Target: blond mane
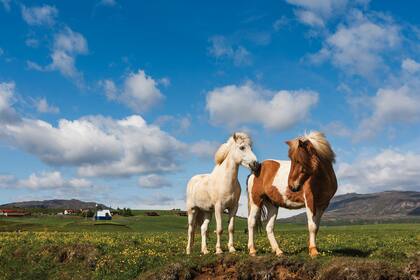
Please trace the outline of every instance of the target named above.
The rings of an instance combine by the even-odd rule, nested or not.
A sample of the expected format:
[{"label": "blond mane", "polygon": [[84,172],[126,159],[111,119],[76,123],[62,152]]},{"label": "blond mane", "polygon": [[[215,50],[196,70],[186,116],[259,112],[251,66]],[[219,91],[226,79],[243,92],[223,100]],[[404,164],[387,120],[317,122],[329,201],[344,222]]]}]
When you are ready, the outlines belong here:
[{"label": "blond mane", "polygon": [[335,161],[335,154],[331,147],[331,146],[326,137],[324,133],[317,131],[311,131],[309,134],[305,133],[305,135],[297,139],[299,139],[303,141],[308,140],[311,142],[320,158],[331,162],[334,163]]},{"label": "blond mane", "polygon": [[252,145],[252,143],[251,139],[246,133],[240,132],[236,132],[231,136],[229,137],[226,143],[224,143],[220,146],[215,154],[215,161],[216,165],[219,165],[225,160],[235,141],[238,143],[246,143],[250,145]]}]

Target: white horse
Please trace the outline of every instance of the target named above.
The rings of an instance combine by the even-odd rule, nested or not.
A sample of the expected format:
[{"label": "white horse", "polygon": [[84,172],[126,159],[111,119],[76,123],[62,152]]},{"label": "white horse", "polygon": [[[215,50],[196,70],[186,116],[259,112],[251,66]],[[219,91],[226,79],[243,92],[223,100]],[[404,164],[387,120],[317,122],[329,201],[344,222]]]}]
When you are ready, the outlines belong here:
[{"label": "white horse", "polygon": [[234,133],[227,142],[221,145],[215,155],[215,161],[216,165],[210,174],[200,174],[192,177],[187,186],[186,202],[188,217],[188,241],[186,253],[190,254],[194,239],[194,233],[197,225],[201,225],[201,236],[202,238],[201,251],[204,255],[208,253],[206,241],[207,229],[212,216],[212,211],[215,211],[217,241],[216,244],[216,254],[222,253],[220,242],[220,238],[222,233],[222,214],[225,209],[228,209],[229,215],[229,227],[228,225],[229,237],[228,246],[229,252],[236,252],[233,243],[234,221],[238,206],[241,190],[240,184],[238,180],[238,169],[240,164],[252,170],[259,169],[259,164],[255,155],[252,151],[252,143],[250,137],[244,133]]}]

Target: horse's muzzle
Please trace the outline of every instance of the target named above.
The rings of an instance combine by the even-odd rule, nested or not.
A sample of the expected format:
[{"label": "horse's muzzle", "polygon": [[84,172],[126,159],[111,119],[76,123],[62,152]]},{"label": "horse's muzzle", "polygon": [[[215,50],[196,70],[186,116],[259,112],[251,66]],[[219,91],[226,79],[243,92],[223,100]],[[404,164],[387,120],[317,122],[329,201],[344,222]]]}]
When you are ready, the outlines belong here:
[{"label": "horse's muzzle", "polygon": [[251,163],[250,166],[251,171],[255,173],[259,172],[260,168],[261,168],[261,164],[257,161],[255,161]]}]

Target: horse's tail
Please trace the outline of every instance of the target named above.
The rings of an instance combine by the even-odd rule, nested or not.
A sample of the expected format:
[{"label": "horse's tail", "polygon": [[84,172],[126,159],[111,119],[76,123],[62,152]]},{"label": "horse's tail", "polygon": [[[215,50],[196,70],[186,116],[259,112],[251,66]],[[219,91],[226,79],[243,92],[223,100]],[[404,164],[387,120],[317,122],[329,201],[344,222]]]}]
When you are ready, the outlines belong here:
[{"label": "horse's tail", "polygon": [[270,203],[270,202],[265,199],[263,199],[261,204],[260,209],[257,214],[256,219],[256,226],[257,232],[261,233],[262,232],[264,227],[264,223],[267,219],[267,204]]},{"label": "horse's tail", "polygon": [[195,211],[197,211],[194,224],[194,233],[196,230],[198,225],[198,231],[200,231],[200,228],[204,221],[204,213],[201,209],[197,208],[196,209]]}]

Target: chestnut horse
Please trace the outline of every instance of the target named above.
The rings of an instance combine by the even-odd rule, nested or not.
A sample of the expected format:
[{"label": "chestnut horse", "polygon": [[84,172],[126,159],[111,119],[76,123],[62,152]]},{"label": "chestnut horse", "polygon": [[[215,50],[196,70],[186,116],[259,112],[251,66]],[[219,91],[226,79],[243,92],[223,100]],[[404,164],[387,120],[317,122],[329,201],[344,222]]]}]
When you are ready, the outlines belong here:
[{"label": "chestnut horse", "polygon": [[290,209],[297,209],[306,207],[309,235],[309,254],[313,257],[319,254],[316,245],[316,237],[319,227],[321,217],[324,211],[328,206],[337,189],[337,182],[333,166],[335,155],[323,132],[312,132],[287,142],[289,149],[289,154],[290,161],[268,160],[262,162],[259,172],[250,175],[248,179],[248,198],[249,204],[248,229],[249,235],[248,246],[250,255],[256,255],[256,250],[254,244],[254,227],[261,223],[262,216],[266,216],[267,222],[266,229],[268,238],[273,251],[279,256],[283,253],[276,241],[273,230],[279,207]]}]

